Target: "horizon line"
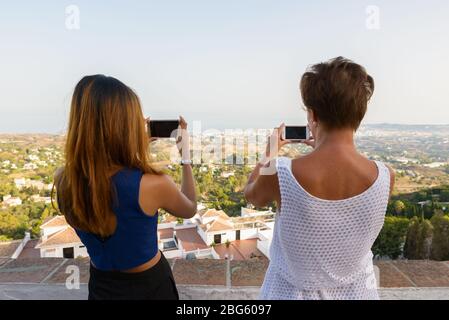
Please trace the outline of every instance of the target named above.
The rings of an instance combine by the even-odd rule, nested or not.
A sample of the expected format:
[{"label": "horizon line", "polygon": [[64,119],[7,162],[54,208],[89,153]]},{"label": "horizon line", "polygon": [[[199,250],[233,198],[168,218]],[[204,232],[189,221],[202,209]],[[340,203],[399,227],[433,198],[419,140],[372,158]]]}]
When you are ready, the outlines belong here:
[{"label": "horizon line", "polygon": [[[380,122],[378,123],[371,123],[361,124],[359,128],[363,128],[365,126],[379,126],[383,125],[394,126],[407,126],[411,127],[414,126],[423,127],[427,126],[436,127],[443,127],[448,126],[449,128],[449,123],[443,124],[444,123],[438,124],[428,124],[422,123],[418,124],[402,123],[396,123]],[[56,136],[65,134],[65,132],[32,132],[26,131],[6,132],[0,131],[0,135],[54,135]],[[207,128],[204,130],[212,129],[216,129],[220,131],[240,129],[271,129],[269,128],[223,128],[219,129],[215,128]]]}]

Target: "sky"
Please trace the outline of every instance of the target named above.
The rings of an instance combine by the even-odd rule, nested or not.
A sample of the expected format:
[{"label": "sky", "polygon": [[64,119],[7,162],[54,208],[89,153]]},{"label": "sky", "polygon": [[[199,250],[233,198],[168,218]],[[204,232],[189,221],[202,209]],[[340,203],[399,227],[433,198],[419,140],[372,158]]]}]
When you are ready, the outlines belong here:
[{"label": "sky", "polygon": [[[305,124],[306,119],[298,87],[299,79],[308,66],[338,56],[345,56],[363,65],[375,79],[376,89],[364,123],[449,124],[448,86],[449,64],[449,2],[445,0],[414,1],[348,0],[337,1],[263,0],[207,0],[129,1],[99,0],[95,1],[73,0],[8,1],[0,0],[0,132],[61,133],[66,130],[71,97],[75,85],[84,75],[100,73],[116,77],[134,89],[141,99],[145,114],[155,119],[170,119],[182,115],[189,121],[201,121],[203,128],[269,128],[284,122],[288,124]],[[79,12],[65,11],[69,5],[75,5]]]}]

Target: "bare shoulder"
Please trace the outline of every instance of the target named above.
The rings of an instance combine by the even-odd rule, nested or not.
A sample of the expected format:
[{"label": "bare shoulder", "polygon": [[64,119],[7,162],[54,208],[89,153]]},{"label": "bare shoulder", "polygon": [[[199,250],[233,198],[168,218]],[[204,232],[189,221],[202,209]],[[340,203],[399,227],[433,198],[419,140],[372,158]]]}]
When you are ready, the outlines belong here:
[{"label": "bare shoulder", "polygon": [[291,160],[292,166],[300,165],[305,163],[309,161],[312,156],[312,154],[305,154],[305,155],[298,157],[294,158]]},{"label": "bare shoulder", "polygon": [[316,173],[314,166],[318,162],[320,161],[319,157],[317,157],[312,153],[311,153],[292,159],[291,164],[291,170],[296,177],[297,173],[301,173],[303,176],[307,176],[308,174],[315,175]]},{"label": "bare shoulder", "polygon": [[173,181],[171,177],[165,174],[153,174],[147,173],[142,176],[141,183],[141,187],[145,190],[159,190],[173,183]]}]

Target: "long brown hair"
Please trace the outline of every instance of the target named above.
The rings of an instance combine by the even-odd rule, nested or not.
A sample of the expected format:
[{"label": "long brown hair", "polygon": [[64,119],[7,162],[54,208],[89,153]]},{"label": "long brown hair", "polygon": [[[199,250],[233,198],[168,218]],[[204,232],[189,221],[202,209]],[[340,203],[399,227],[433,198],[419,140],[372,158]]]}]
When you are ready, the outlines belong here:
[{"label": "long brown hair", "polygon": [[104,237],[111,235],[116,229],[116,219],[112,209],[112,204],[115,199],[114,193],[111,183],[111,177],[115,170],[123,167],[140,169],[143,173],[159,173],[149,165],[149,139],[146,132],[145,121],[139,99],[134,91],[118,80],[114,78],[101,75],[85,76],[77,85],[73,95],[65,151],[66,162],[60,177],[56,177],[57,197],[59,208],[71,226]]}]

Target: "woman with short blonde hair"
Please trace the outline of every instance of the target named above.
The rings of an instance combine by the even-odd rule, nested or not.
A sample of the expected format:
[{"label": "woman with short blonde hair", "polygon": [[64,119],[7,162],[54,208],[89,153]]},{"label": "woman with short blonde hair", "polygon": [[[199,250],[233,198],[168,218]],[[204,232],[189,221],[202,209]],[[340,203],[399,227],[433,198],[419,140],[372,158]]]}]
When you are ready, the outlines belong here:
[{"label": "woman with short blonde hair", "polygon": [[[257,206],[263,207],[274,201],[278,208],[270,254],[270,262],[260,294],[261,299],[379,299],[373,265],[371,248],[383,225],[389,196],[394,184],[394,172],[381,162],[369,160],[357,151],[354,141],[354,135],[366,112],[368,103],[374,91],[374,80],[363,67],[345,58],[339,57],[326,62],[313,65],[302,77],[300,86],[302,97],[307,111],[308,125],[313,137],[302,142],[314,148],[309,154],[293,159],[282,157],[276,159],[277,153],[281,147],[290,142],[281,139],[281,130],[275,130],[271,139],[277,146],[267,146],[266,158],[257,165],[250,177],[245,190],[247,200]],[[276,170],[265,170],[261,173],[263,168],[272,165]]]}]

